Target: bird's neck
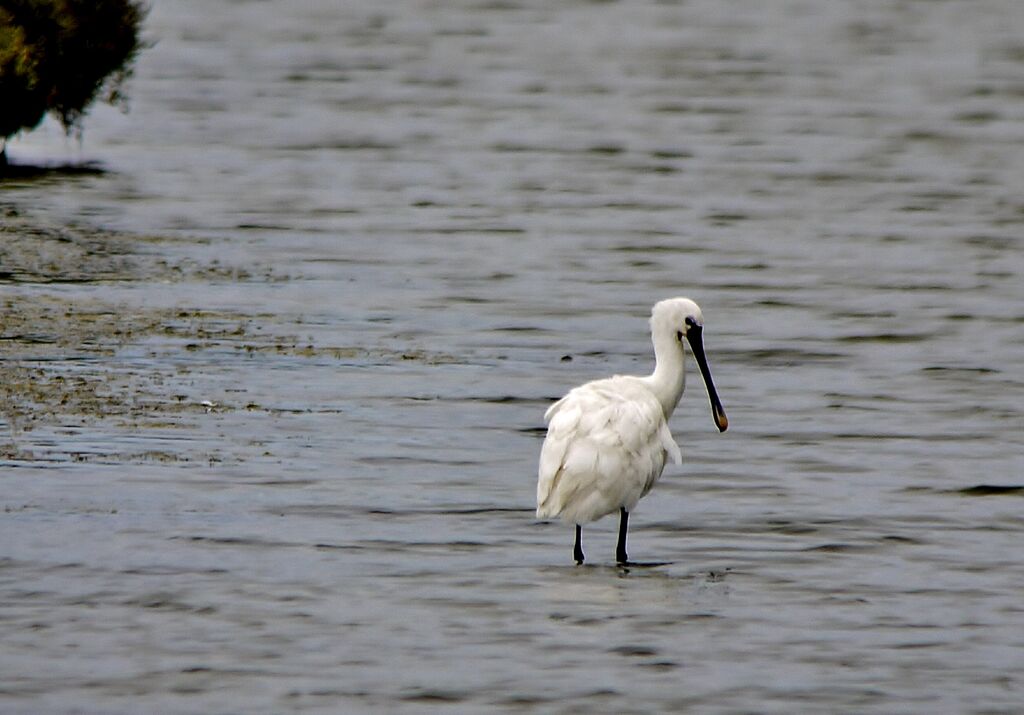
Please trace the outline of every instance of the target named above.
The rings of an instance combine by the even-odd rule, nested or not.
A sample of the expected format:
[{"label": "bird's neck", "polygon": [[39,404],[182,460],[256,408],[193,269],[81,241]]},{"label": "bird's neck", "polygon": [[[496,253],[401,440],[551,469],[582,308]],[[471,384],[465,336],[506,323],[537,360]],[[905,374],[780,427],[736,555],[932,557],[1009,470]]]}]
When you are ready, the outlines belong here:
[{"label": "bird's neck", "polygon": [[656,363],[654,372],[644,380],[661,404],[666,419],[672,414],[680,399],[684,388],[685,378],[685,372],[684,349],[681,343],[672,336],[661,338],[655,337],[654,342]]}]

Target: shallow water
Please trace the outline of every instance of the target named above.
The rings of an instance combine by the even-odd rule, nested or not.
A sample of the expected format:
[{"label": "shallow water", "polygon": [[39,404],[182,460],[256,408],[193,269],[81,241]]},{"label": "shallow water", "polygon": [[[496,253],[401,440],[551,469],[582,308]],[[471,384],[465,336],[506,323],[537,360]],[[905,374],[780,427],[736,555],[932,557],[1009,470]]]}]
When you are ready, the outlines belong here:
[{"label": "shallow water", "polygon": [[[73,268],[6,254],[0,291],[7,307],[0,356],[31,394],[9,386],[4,394],[3,513],[0,523],[0,704],[5,712],[794,712],[1017,712],[1023,699],[1024,349],[1024,6],[1012,0],[917,2],[392,2],[210,3],[164,0],[153,8],[128,115],[97,109],[78,148],[50,125],[11,144],[14,161],[99,161],[102,171],[29,177],[0,185],[0,200],[60,223],[93,224],[141,236],[130,250],[106,235],[87,240]],[[671,425],[684,454],[631,519],[630,555],[649,566],[614,566],[614,519],[585,528],[586,566],[571,564],[572,528],[533,520],[534,475],[545,405],[584,379],[651,369],[645,317],[654,300],[684,293],[703,304],[709,359],[732,426],[719,436],[695,374]],[[69,336],[47,322],[51,303],[83,327]],[[80,385],[64,403],[51,383]],[[15,331],[9,314],[40,310]]]}]

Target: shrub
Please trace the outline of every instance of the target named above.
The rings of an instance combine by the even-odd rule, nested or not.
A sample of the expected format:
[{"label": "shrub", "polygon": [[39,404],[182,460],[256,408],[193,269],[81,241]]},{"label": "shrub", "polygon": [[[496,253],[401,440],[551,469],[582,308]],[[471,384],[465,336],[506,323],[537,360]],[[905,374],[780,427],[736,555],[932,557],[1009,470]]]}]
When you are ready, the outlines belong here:
[{"label": "shrub", "polygon": [[68,133],[81,133],[82,120],[88,108],[98,96],[113,104],[124,103],[123,88],[141,46],[139,30],[146,11],[141,3],[130,0],[0,0],[0,139],[4,142],[18,132],[35,128],[47,112],[54,114]]}]

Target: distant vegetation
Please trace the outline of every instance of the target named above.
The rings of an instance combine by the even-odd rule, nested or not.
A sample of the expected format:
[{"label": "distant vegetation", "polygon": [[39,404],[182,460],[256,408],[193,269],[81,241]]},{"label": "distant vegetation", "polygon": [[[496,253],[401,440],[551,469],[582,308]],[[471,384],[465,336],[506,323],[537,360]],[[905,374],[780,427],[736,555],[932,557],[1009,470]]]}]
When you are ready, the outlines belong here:
[{"label": "distant vegetation", "polygon": [[98,96],[112,104],[124,104],[123,88],[141,46],[140,28],[147,9],[142,3],[131,0],[0,0],[0,165],[6,164],[5,146],[8,139],[21,131],[35,129],[48,111],[61,122],[66,132],[81,134],[83,116]]}]

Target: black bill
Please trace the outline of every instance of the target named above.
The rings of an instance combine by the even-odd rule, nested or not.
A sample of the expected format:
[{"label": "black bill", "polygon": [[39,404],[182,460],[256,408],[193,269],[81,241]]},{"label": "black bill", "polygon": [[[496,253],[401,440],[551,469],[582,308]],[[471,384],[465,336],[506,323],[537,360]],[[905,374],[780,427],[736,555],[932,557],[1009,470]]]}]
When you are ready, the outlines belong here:
[{"label": "black bill", "polygon": [[707,361],[704,349],[702,335],[702,326],[696,325],[691,325],[686,334],[696,361],[705,383],[710,402],[714,420],[720,432],[724,432],[728,427],[728,420],[723,407],[717,393]]}]

